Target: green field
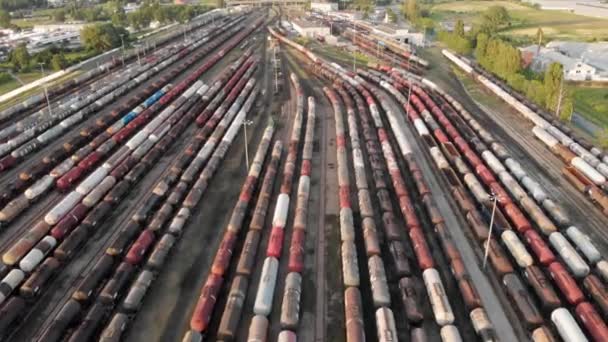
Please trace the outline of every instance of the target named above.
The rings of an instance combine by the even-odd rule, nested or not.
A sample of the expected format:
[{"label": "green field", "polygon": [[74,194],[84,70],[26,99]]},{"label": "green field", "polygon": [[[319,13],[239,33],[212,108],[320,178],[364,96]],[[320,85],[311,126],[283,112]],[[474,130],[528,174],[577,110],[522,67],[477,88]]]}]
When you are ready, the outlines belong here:
[{"label": "green field", "polygon": [[201,5],[203,5],[215,8],[216,6],[217,8],[218,0],[200,0],[199,3]]},{"label": "green field", "polygon": [[36,25],[46,25],[55,23],[53,19],[50,17],[44,16],[40,16],[38,17],[19,19],[15,19],[11,20],[11,23],[21,28],[31,28]]},{"label": "green field", "polygon": [[339,49],[330,45],[317,43],[315,40],[310,40],[310,43],[307,47],[313,51],[318,53],[328,58],[332,61],[338,62],[344,66],[353,66],[353,57],[356,61],[356,66],[366,65],[369,63],[378,63],[378,61],[375,57],[365,54],[358,52],[353,53],[349,51]]},{"label": "green field", "polygon": [[[20,78],[25,84],[30,83],[42,77],[41,72],[30,72],[26,73],[17,73],[16,76]],[[3,94],[13,90],[22,86],[18,81],[12,79],[11,81],[0,84],[0,94]]]},{"label": "green field", "polygon": [[[20,94],[15,97],[0,104],[0,111],[22,101],[28,97],[36,93],[41,91],[44,87],[39,86],[31,89]],[[78,70],[63,76],[47,84],[48,87],[64,82],[67,80],[78,76],[82,71]],[[18,75],[21,79],[29,83],[34,81],[42,76],[41,74],[36,72],[31,72],[33,73],[19,74]],[[9,89],[8,82],[1,85],[0,89],[4,89],[0,93],[1,95],[9,91],[17,88],[22,85],[15,81],[14,82],[11,89]]]},{"label": "green field", "polygon": [[586,41],[591,39],[608,40],[608,20],[583,16],[562,11],[550,10],[540,10],[509,1],[457,1],[437,4],[431,7],[431,17],[437,21],[462,19],[467,23],[475,23],[479,13],[484,11],[491,5],[497,5],[505,7],[508,11],[512,19],[510,27],[502,30],[501,34],[517,37],[535,37],[538,27],[542,27],[546,38],[553,39],[574,39]]},{"label": "green field", "polygon": [[608,88],[600,88],[580,87],[581,86],[573,88],[574,97],[575,111],[579,113],[588,119],[604,128],[608,128]]}]

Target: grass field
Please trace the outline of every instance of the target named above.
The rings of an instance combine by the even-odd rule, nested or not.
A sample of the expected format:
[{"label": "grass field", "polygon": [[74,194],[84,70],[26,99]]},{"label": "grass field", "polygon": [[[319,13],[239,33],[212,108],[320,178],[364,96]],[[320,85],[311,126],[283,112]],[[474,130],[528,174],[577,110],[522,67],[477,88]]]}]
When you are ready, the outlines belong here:
[{"label": "grass field", "polygon": [[[20,94],[15,97],[0,104],[0,110],[3,110],[15,104],[24,100],[28,97],[36,93],[41,91],[43,88],[40,86],[34,88]],[[59,78],[55,80],[47,85],[49,87],[67,80],[78,76],[82,72],[78,70],[77,71],[70,73]],[[31,79],[27,79],[29,83],[41,77],[40,73],[31,73]],[[21,86],[19,83],[15,82],[14,88],[5,91],[1,91],[0,94],[3,94],[9,91],[17,88]],[[0,88],[6,85],[4,83]],[[34,74],[38,74],[37,76]]]},{"label": "grass field", "polygon": [[595,38],[602,40],[608,40],[608,20],[583,16],[562,11],[536,9],[512,2],[504,1],[457,1],[438,4],[431,8],[431,15],[436,21],[462,19],[467,23],[473,23],[477,21],[479,12],[483,12],[491,5],[505,6],[512,18],[511,26],[501,31],[502,34],[518,37],[535,37],[538,27],[542,27],[546,38],[553,39],[574,39],[586,41]]},{"label": "grass field", "polygon": [[[41,72],[29,72],[27,73],[18,73],[17,75],[25,84],[30,83],[42,77]],[[12,79],[11,81],[0,84],[0,95],[6,93],[22,86],[18,81]]]},{"label": "grass field", "polygon": [[353,66],[353,57],[355,58],[357,66],[366,65],[369,63],[378,63],[377,59],[369,55],[358,52],[352,52],[344,50],[339,49],[335,47],[324,44],[317,43],[315,40],[310,40],[310,43],[307,47],[313,51],[316,51],[332,60],[340,63],[344,65]]},{"label": "grass field", "polygon": [[80,61],[88,59],[93,57],[99,54],[94,51],[89,51],[82,49],[84,50],[70,51],[64,53],[65,58],[69,61],[74,60],[80,60]]},{"label": "grass field", "polygon": [[455,66],[452,66],[452,70],[459,80],[465,89],[468,94],[477,102],[482,105],[489,108],[501,108],[501,106],[505,106],[505,103],[496,96],[488,96],[487,90],[483,88],[479,83],[477,83],[470,77]]},{"label": "grass field", "polygon": [[573,90],[575,103],[575,111],[579,113],[588,119],[604,128],[608,128],[608,88],[575,87]]},{"label": "grass field", "polygon": [[55,23],[53,19],[50,17],[44,16],[40,16],[38,17],[19,19],[15,19],[11,20],[11,23],[21,28],[31,28],[36,25],[46,25]]},{"label": "grass field", "polygon": [[199,2],[197,2],[201,5],[204,5],[215,8],[216,6],[217,8],[218,0],[199,0]]}]

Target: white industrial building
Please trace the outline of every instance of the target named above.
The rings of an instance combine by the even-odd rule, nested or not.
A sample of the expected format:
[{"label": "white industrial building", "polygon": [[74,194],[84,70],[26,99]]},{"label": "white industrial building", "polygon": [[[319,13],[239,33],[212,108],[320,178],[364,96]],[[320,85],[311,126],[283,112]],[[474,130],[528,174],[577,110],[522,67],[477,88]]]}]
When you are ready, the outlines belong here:
[{"label": "white industrial building", "polygon": [[300,35],[304,37],[314,38],[315,37],[325,37],[330,35],[330,27],[318,22],[299,20],[292,20],[291,23],[294,30]]},{"label": "white industrial building", "polygon": [[323,13],[326,13],[339,10],[338,9],[338,3],[322,2],[311,2],[311,10],[316,11]]},{"label": "white industrial building", "polygon": [[574,81],[585,81],[608,82],[608,43],[591,43],[559,41],[554,41],[539,49],[537,45],[534,45],[521,49],[525,61],[527,61],[531,69],[537,72],[543,72],[552,62],[557,62],[563,65],[565,78]]},{"label": "white industrial building", "polygon": [[[410,44],[418,46],[425,46],[425,38],[423,33],[419,32],[411,32],[410,27],[404,24],[399,25],[389,24],[385,24],[376,26],[368,25],[366,26],[374,33],[397,42],[402,43]],[[363,21],[359,21],[360,24]]]}]

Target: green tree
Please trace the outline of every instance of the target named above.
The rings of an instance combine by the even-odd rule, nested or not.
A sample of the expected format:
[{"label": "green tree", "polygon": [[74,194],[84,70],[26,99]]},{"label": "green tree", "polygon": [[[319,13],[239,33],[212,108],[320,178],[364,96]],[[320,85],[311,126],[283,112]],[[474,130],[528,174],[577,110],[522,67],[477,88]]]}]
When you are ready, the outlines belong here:
[{"label": "green tree", "polygon": [[486,56],[486,51],[489,41],[489,36],[485,33],[479,33],[476,38],[476,45],[475,54],[481,65],[482,61],[483,60],[484,60]]},{"label": "green tree", "polygon": [[464,38],[465,36],[465,32],[464,25],[463,21],[459,19],[456,23],[454,33],[460,37]]},{"label": "green tree", "polygon": [[122,14],[121,12],[117,12],[113,14],[112,13],[111,20],[112,24],[116,26],[126,26],[127,22],[127,17],[123,10]]},{"label": "green tree", "polygon": [[116,27],[112,24],[107,23],[103,24],[87,25],[81,31],[81,40],[87,49],[99,52],[108,50],[121,45],[121,36],[128,36],[127,31],[121,27]]},{"label": "green tree", "polygon": [[50,63],[53,70],[57,71],[61,70],[67,66],[67,62],[63,53],[58,53],[60,54],[55,54],[51,59]]},{"label": "green tree", "polygon": [[412,22],[415,22],[418,18],[420,13],[419,12],[419,8],[417,2],[417,0],[405,0],[402,4],[402,11],[405,17],[406,18]]},{"label": "green tree", "polygon": [[10,27],[11,24],[10,21],[11,20],[10,15],[6,10],[2,9],[0,9],[0,27],[6,28]]},{"label": "green tree", "polygon": [[58,9],[60,10],[55,11],[53,15],[53,17],[54,21],[59,22],[64,22],[66,18],[66,14],[64,10],[62,9]]},{"label": "green tree", "polygon": [[111,17],[112,24],[116,26],[126,26],[127,24],[127,18],[126,14],[124,10],[124,5],[122,1],[120,0],[116,0],[111,2],[110,11],[112,12]]},{"label": "green tree", "polygon": [[153,11],[154,20],[159,22],[161,23],[165,23],[168,21],[169,17],[167,12],[164,8],[156,5]]},{"label": "green tree", "polygon": [[190,6],[183,6],[185,7],[181,7],[181,9],[178,15],[178,21],[181,23],[189,22],[195,15],[194,8]]},{"label": "green tree", "polygon": [[373,7],[373,3],[372,0],[355,0],[354,3],[356,9],[360,11],[362,11],[368,14],[369,16],[369,13]]},{"label": "green tree", "polygon": [[135,12],[129,13],[127,16],[127,21],[130,27],[131,26],[133,29],[138,30],[142,27],[142,25],[140,15],[136,10]]},{"label": "green tree", "polygon": [[105,16],[100,7],[93,7],[89,8],[83,9],[83,16],[85,21],[89,22],[93,22],[102,20]]},{"label": "green tree", "polygon": [[433,19],[426,17],[419,17],[415,23],[416,27],[417,27],[422,30],[433,30],[435,26],[435,21],[434,23]]},{"label": "green tree", "polygon": [[482,18],[482,30],[488,33],[493,33],[509,22],[510,17],[505,7],[501,6],[492,6],[483,13]]},{"label": "green tree", "polygon": [[544,33],[541,27],[540,26],[537,30],[536,37],[536,41],[538,45],[542,45],[542,41],[544,36]]},{"label": "green tree", "polygon": [[20,70],[25,70],[29,68],[31,57],[26,47],[25,43],[19,43],[15,49],[11,53],[9,60],[13,65],[15,69]]},{"label": "green tree", "polygon": [[471,41],[464,37],[460,37],[454,33],[445,31],[439,31],[438,36],[439,40],[445,43],[450,49],[455,51],[460,54],[469,55],[472,51],[472,46]]},{"label": "green tree", "polygon": [[542,106],[545,106],[546,97],[545,94],[545,89],[543,83],[537,80],[533,80],[529,82],[526,89],[525,95],[534,102]]},{"label": "green tree", "polygon": [[574,104],[573,95],[570,91],[564,91],[563,96],[560,107],[559,119],[563,121],[569,121],[573,112],[574,108]]},{"label": "green tree", "polygon": [[561,91],[563,86],[562,82],[563,80],[563,67],[560,63],[554,62],[549,65],[545,72],[544,81],[545,94],[546,96],[545,102],[548,110],[555,112],[557,108]]},{"label": "green tree", "polygon": [[388,20],[388,22],[392,23],[396,22],[397,18],[397,16],[393,10],[389,7],[387,7],[386,10],[386,16]]},{"label": "green tree", "polygon": [[41,63],[47,65],[49,64],[51,60],[53,55],[53,54],[58,51],[54,51],[58,49],[52,47],[43,50],[33,55],[31,59],[33,61],[33,65],[36,65]]}]

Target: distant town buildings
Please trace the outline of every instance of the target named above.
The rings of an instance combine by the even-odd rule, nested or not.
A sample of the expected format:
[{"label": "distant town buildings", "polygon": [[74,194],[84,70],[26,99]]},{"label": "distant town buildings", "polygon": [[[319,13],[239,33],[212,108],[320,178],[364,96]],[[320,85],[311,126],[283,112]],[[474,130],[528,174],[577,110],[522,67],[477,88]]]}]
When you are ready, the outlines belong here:
[{"label": "distant town buildings", "polygon": [[127,3],[123,8],[125,12],[125,13],[129,13],[133,12],[137,10],[141,7],[141,4],[139,3]]},{"label": "distant town buildings", "polygon": [[555,41],[548,43],[546,47],[538,49],[538,45],[532,45],[521,49],[524,63],[537,72],[543,72],[552,62],[558,62],[564,66],[564,75],[567,80],[578,81],[585,81],[608,82],[608,43],[603,42],[599,43],[569,42],[571,41]]},{"label": "distant town buildings", "polygon": [[61,7],[65,5],[67,1],[65,0],[47,0],[47,3],[49,7],[55,7],[53,8]]},{"label": "distant town buildings", "polygon": [[25,30],[18,32],[11,30],[2,30],[2,35],[0,38],[0,50],[9,51],[21,43],[25,43],[27,49],[30,54],[36,53],[52,46],[56,46],[70,49],[81,48],[80,31],[85,24],[75,23],[77,24],[61,24],[39,25],[34,26],[31,30]]},{"label": "distant town buildings", "polygon": [[[413,31],[411,27],[406,23],[393,24],[389,23],[375,22],[368,20],[362,20],[360,16],[361,12],[349,11],[330,11],[326,13],[321,12],[331,7],[322,7],[321,11],[318,7],[309,15],[290,20],[290,22],[282,21],[281,26],[289,32],[294,32],[304,37],[315,38],[323,38],[326,43],[333,45],[341,45],[341,40],[337,37],[332,37],[330,30],[329,21],[333,21],[348,25],[353,25],[353,23],[360,27],[364,27],[369,33],[370,38],[376,40],[386,42],[390,41],[402,44],[405,49],[409,48],[407,44],[418,46],[424,46],[427,44],[424,33]],[[373,13],[380,16],[385,14],[384,10]]]},{"label": "distant town buildings", "polygon": [[338,3],[322,2],[311,2],[311,10],[316,11],[323,13],[325,13],[338,10]]},{"label": "distant town buildings", "polygon": [[603,18],[608,18],[608,4],[600,0],[579,0],[575,1],[569,0],[526,0],[526,2],[537,4],[543,9],[548,10],[559,10],[566,11],[581,15]]}]

